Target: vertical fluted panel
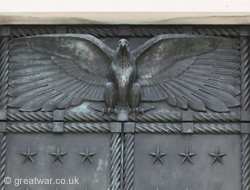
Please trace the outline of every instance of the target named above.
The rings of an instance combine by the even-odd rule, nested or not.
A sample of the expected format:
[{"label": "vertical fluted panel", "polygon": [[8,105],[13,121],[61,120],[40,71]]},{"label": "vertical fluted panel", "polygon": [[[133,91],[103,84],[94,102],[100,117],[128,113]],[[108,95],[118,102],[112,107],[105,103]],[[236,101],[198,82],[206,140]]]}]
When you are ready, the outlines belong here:
[{"label": "vertical fluted panel", "polygon": [[8,61],[9,57],[9,37],[1,37],[0,40],[0,109],[7,109],[8,93],[8,69],[9,65]]},{"label": "vertical fluted panel", "polygon": [[250,109],[250,78],[249,53],[249,38],[245,37],[241,37],[241,41],[240,46],[241,49],[240,53],[241,59],[241,110],[244,111],[249,111]]},{"label": "vertical fluted panel", "polygon": [[126,134],[125,135],[124,153],[124,190],[133,190],[134,188],[134,168],[134,134],[130,134],[128,133]]},{"label": "vertical fluted panel", "polygon": [[6,163],[5,165],[6,155],[6,135],[2,133],[0,133],[0,190],[4,190],[5,189],[4,184],[5,171]]},{"label": "vertical fluted panel", "polygon": [[121,158],[122,150],[121,135],[119,134],[113,134],[111,140],[111,181],[110,190],[116,190],[120,189],[121,185]]}]

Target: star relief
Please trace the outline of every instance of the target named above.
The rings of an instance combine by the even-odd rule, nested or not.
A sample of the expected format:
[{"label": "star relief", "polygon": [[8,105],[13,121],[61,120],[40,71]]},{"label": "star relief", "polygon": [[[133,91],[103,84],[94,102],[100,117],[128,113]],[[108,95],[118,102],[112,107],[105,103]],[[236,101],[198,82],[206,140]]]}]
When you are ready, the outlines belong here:
[{"label": "star relief", "polygon": [[90,163],[91,161],[91,165],[93,162],[91,158],[92,157],[97,153],[93,153],[89,152],[89,148],[87,147],[86,147],[85,152],[82,152],[78,154],[82,156],[83,156],[82,162],[80,163],[83,163],[88,160]]},{"label": "star relief", "polygon": [[30,161],[33,163],[34,163],[34,161],[32,157],[38,154],[39,153],[32,153],[30,149],[30,148],[29,146],[26,153],[19,153],[22,155],[26,157],[26,158],[23,163],[24,163],[29,160]]},{"label": "star relief", "polygon": [[186,146],[185,153],[179,153],[179,155],[183,157],[182,164],[186,161],[191,162],[189,163],[193,164],[193,162],[191,158],[196,155],[195,153],[191,153],[189,152],[189,148],[187,147]]},{"label": "star relief", "polygon": [[162,157],[163,157],[168,154],[166,153],[162,153],[161,154],[160,149],[158,146],[156,149],[156,153],[149,153],[149,155],[150,155],[154,158],[152,162],[152,164],[156,162],[157,161],[161,162],[163,165],[164,163],[162,159]]},{"label": "star relief", "polygon": [[54,156],[54,158],[53,163],[58,160],[59,161],[62,163],[63,163],[63,161],[62,157],[66,155],[68,153],[60,152],[60,148],[58,146],[55,153],[50,153],[50,155]]},{"label": "star relief", "polygon": [[215,150],[215,153],[209,153],[209,157],[210,155],[213,159],[211,164],[214,164],[216,162],[221,162],[219,163],[223,164],[223,160],[221,159],[227,154],[223,153],[220,153],[218,146]]}]

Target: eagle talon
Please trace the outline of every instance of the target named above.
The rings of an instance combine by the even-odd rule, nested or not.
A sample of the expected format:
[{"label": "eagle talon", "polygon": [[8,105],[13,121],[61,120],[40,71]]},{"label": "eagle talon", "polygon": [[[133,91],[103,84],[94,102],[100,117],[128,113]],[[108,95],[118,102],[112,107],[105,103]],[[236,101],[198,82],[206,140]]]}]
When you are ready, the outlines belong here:
[{"label": "eagle talon", "polygon": [[102,115],[108,114],[109,115],[113,114],[111,113],[116,113],[116,110],[112,108],[108,107],[109,108],[103,108],[102,111]]},{"label": "eagle talon", "polygon": [[138,116],[139,112],[139,108],[137,106],[135,109],[135,112]]},{"label": "eagle talon", "polygon": [[140,109],[139,110],[140,114],[144,114],[145,110],[142,108]]},{"label": "eagle talon", "polygon": [[107,113],[107,110],[104,108],[103,107],[101,114],[102,112],[102,116],[106,115],[104,114]]},{"label": "eagle talon", "polygon": [[144,113],[144,110],[138,107],[134,107],[136,108],[129,108],[129,114],[131,114],[136,113],[134,114],[138,115],[142,113]]},{"label": "eagle talon", "polygon": [[131,108],[128,108],[129,115],[130,114],[134,113],[133,112]]},{"label": "eagle talon", "polygon": [[114,113],[114,109],[109,107],[107,110],[108,115],[111,115],[109,114]]}]

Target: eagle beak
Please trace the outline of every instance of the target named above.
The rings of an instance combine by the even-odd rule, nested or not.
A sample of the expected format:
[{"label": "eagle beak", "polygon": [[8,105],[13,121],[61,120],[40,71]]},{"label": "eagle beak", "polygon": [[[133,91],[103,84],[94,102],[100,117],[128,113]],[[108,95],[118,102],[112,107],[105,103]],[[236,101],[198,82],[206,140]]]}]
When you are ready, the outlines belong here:
[{"label": "eagle beak", "polygon": [[127,55],[130,50],[129,49],[128,41],[125,39],[121,39],[120,41],[119,39],[118,45],[117,52],[119,52],[119,54],[123,56]]},{"label": "eagle beak", "polygon": [[128,40],[122,39],[119,41],[119,45],[122,49],[126,47],[127,47],[128,42],[126,41]]},{"label": "eagle beak", "polygon": [[121,46],[122,48],[126,47],[126,41],[124,40],[121,41]]}]

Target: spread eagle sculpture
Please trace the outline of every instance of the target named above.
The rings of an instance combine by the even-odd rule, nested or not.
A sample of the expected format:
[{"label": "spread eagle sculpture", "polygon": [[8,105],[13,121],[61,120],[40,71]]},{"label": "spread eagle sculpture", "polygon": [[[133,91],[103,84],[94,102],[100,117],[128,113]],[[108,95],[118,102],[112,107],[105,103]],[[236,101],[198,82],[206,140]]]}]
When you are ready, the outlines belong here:
[{"label": "spread eagle sculpture", "polygon": [[22,111],[51,111],[57,109],[64,109],[81,104],[85,101],[92,101],[105,102],[106,106],[102,111],[110,113],[118,110],[118,116],[122,121],[129,114],[129,110],[133,112],[143,112],[142,102],[153,102],[166,101],[169,105],[185,109],[189,108],[199,111],[206,111],[207,109],[218,112],[228,112],[229,108],[239,106],[239,103],[235,97],[239,94],[239,54],[237,40],[228,38],[185,35],[159,35],[149,40],[131,52],[127,39],[119,40],[117,50],[112,50],[100,40],[90,35],[83,35],[65,34],[63,35],[44,35],[13,39],[10,43],[10,85],[9,94],[11,98],[9,102],[10,107],[18,108]]}]

